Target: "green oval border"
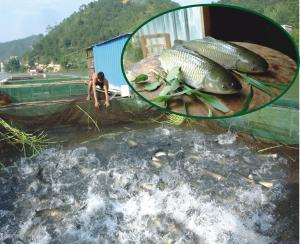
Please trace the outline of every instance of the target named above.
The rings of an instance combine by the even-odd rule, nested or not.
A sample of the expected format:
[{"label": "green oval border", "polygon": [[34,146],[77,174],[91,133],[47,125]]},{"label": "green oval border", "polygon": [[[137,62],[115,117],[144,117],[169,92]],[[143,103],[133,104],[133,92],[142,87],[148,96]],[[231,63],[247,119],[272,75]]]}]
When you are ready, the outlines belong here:
[{"label": "green oval border", "polygon": [[[273,103],[285,94],[291,87],[294,84],[299,72],[299,55],[297,47],[295,44],[295,42],[288,32],[285,29],[272,19],[264,15],[253,10],[234,5],[218,4],[192,4],[194,5],[189,5],[176,8],[166,11],[152,17],[144,22],[136,28],[134,32],[131,33],[130,37],[126,42],[123,48],[121,56],[121,67],[123,75],[126,81],[132,90],[141,98],[152,106],[167,113],[175,114],[181,116],[194,119],[205,119],[210,120],[215,119],[215,120],[231,118],[240,116],[250,114],[259,110]],[[289,86],[278,96],[269,102],[265,104],[258,108],[246,113],[237,113],[233,115],[221,116],[217,117],[197,116],[175,112],[168,109],[163,108],[154,103],[153,103],[144,97],[138,92],[135,89],[130,83],[127,78],[123,64],[123,58],[125,50],[127,46],[131,39],[137,31],[149,22],[156,18],[168,13],[179,10],[194,7],[200,7],[205,6],[222,7],[236,9],[253,14],[259,16],[274,25],[284,33],[292,44],[296,55],[296,59],[297,69],[293,78]]]}]

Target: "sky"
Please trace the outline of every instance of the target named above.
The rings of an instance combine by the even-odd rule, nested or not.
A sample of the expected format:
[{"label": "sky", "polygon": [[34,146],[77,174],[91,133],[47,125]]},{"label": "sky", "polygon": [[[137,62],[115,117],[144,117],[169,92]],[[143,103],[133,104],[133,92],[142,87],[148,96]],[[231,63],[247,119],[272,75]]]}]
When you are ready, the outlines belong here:
[{"label": "sky", "polygon": [[[86,4],[95,0],[0,0],[0,43],[27,37],[34,34],[45,34],[48,26],[53,26],[59,24],[63,19],[68,17],[75,11],[77,11],[82,4]],[[178,2],[181,6],[200,3],[208,3],[213,2],[210,0],[173,0],[174,2]]]}]

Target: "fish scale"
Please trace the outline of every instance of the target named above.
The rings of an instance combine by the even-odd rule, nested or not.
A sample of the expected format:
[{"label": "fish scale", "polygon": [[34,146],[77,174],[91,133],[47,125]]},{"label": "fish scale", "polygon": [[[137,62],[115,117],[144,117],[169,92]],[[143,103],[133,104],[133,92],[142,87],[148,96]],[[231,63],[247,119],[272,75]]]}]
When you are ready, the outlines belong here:
[{"label": "fish scale", "polygon": [[[181,67],[182,74],[184,82],[188,85],[194,88],[218,94],[230,94],[237,93],[241,87],[239,83],[233,75],[223,67],[215,62],[193,51],[180,46],[172,48],[163,50],[160,56],[161,65],[164,70],[168,72],[175,66]],[[225,86],[227,90],[222,90]]]},{"label": "fish scale", "polygon": [[[236,55],[232,49],[233,48],[224,49],[223,52],[218,51],[218,47],[214,46],[210,43],[207,43],[203,42],[203,45],[198,47],[197,50],[200,53],[205,56],[209,56],[212,60],[218,61],[219,64],[221,59],[225,65],[225,66],[229,66],[233,67],[235,65],[235,61]],[[186,44],[186,47],[189,47],[189,44]],[[213,50],[214,52],[210,51]]]},{"label": "fish scale", "polygon": [[[172,69],[172,67],[177,66],[181,67],[182,73],[183,73],[183,77],[186,81],[187,84],[193,87],[198,88],[203,88],[203,80],[205,76],[210,70],[211,69],[210,65],[200,58],[192,55],[188,53],[182,52],[178,50],[169,50],[163,52],[160,58],[162,65],[163,68],[167,71]],[[178,58],[174,59],[175,55]],[[171,61],[173,62],[168,62]]]},{"label": "fish scale", "polygon": [[204,39],[200,39],[188,41],[180,41],[182,46],[208,58],[229,69],[234,69],[242,72],[251,73],[256,73],[265,72],[268,68],[268,64],[262,57],[255,53],[241,46],[231,43],[215,39],[211,37],[205,37]]}]

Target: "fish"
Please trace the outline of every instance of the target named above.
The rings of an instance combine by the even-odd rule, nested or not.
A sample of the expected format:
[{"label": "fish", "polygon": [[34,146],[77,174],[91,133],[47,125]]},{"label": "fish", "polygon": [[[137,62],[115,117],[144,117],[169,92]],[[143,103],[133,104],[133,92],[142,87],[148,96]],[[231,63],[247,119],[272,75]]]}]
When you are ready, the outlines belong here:
[{"label": "fish", "polygon": [[129,140],[127,141],[130,146],[134,147],[138,145],[135,141],[131,140]]},{"label": "fish", "polygon": [[273,183],[269,181],[258,181],[258,185],[259,184],[267,188],[269,188],[273,187]]},{"label": "fish", "polygon": [[162,67],[166,72],[170,71],[174,67],[180,67],[182,74],[182,81],[191,87],[207,92],[217,94],[234,94],[239,93],[242,87],[240,83],[235,76],[223,67],[215,62],[207,58],[181,46],[176,46],[169,49],[164,49],[159,57]]},{"label": "fish", "polygon": [[208,58],[214,61],[223,66],[227,69],[235,70],[246,73],[262,73],[267,71],[269,66],[267,62],[264,58],[257,54],[244,47],[228,42],[216,39],[208,36],[202,39],[198,39],[189,41],[185,41],[177,40],[174,45],[180,45]]},{"label": "fish", "polygon": [[40,217],[45,218],[45,217],[58,218],[63,218],[66,213],[64,213],[66,212],[60,209],[40,209],[42,210],[37,210],[35,211],[36,217]]},{"label": "fish", "polygon": [[160,159],[154,156],[152,158],[152,165],[156,168],[158,169],[161,168],[162,165],[160,164],[162,163]]},{"label": "fish", "polygon": [[152,157],[152,161],[157,162],[161,162],[161,161],[158,157],[154,156]]},{"label": "fish", "polygon": [[141,188],[146,191],[153,191],[155,189],[155,185],[151,183],[145,183],[141,185]]},{"label": "fish", "polygon": [[205,173],[206,174],[214,178],[219,181],[224,180],[226,177],[217,173],[204,169],[202,169]]},{"label": "fish", "polygon": [[264,181],[255,179],[253,175],[251,174],[250,174],[247,176],[241,175],[243,174],[238,173],[241,177],[242,178],[246,181],[250,183],[257,184],[258,184],[267,188],[272,188],[273,186],[273,182],[271,181]]},{"label": "fish", "polygon": [[167,156],[167,153],[163,151],[158,151],[155,155],[155,157],[160,157]]}]

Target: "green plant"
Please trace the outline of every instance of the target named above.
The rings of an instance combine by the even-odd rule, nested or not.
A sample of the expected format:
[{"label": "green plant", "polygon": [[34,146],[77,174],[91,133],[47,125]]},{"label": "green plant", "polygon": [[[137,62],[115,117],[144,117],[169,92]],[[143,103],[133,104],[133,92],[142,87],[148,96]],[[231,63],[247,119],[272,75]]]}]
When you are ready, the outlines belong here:
[{"label": "green plant", "polygon": [[37,133],[27,133],[20,130],[7,123],[7,122],[2,119],[0,119],[0,124],[4,131],[5,132],[0,132],[0,141],[4,141],[18,148],[23,152],[25,157],[30,156],[30,157],[34,157],[40,154],[50,143],[54,143],[47,139],[47,135],[43,132]]},{"label": "green plant", "polygon": [[[168,101],[174,97],[181,97],[181,99],[183,95],[189,95],[205,104],[208,108],[208,116],[212,116],[211,108],[213,108],[221,111],[225,113],[229,112],[231,110],[216,96],[201,92],[197,89],[193,89],[182,83],[182,75],[180,67],[175,67],[170,70],[168,74],[161,74],[154,70],[152,71],[156,77],[156,81],[150,82],[148,80],[148,76],[144,74],[138,76],[131,82],[142,85],[144,91],[153,91],[157,89],[162,86],[163,88],[157,97],[153,98],[152,101],[158,104],[163,107],[168,107]],[[188,113],[188,105],[183,102],[184,106],[185,112]]]},{"label": "green plant", "polygon": [[12,73],[21,71],[22,68],[19,60],[17,57],[11,57],[7,63],[5,64],[4,69],[7,72],[12,72]]},{"label": "green plant", "polygon": [[[168,101],[175,97],[182,97],[183,95],[187,95],[191,96],[196,99],[205,104],[208,110],[208,117],[213,117],[212,109],[216,109],[224,113],[230,112],[230,110],[216,95],[208,94],[197,89],[193,89],[186,85],[182,82],[181,67],[173,67],[168,74],[161,74],[154,70],[151,71],[156,75],[156,80],[151,82],[148,76],[144,74],[140,74],[131,82],[142,86],[142,90],[150,92],[156,90],[162,86],[162,89],[157,97],[153,98],[151,101],[162,107],[167,108],[168,106]],[[259,81],[251,77],[246,74],[235,71],[231,71],[233,72],[242,78],[243,81],[250,87],[250,91],[244,101],[242,109],[234,114],[242,114],[248,112],[254,93],[253,91],[254,87],[271,96],[272,97],[276,97],[272,90],[267,87],[271,87],[277,89],[282,92],[288,88],[289,84],[285,84],[272,82],[267,82]],[[185,113],[188,114],[188,106],[182,99],[184,107]]]},{"label": "green plant", "polygon": [[98,131],[99,133],[100,131],[100,129],[97,122],[83,109],[78,105],[75,106],[80,110],[87,116],[88,120],[91,120],[94,125]]}]

